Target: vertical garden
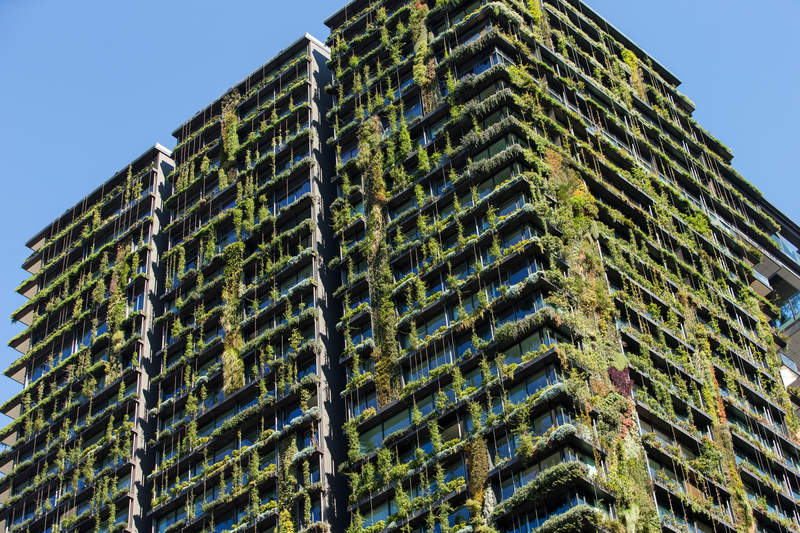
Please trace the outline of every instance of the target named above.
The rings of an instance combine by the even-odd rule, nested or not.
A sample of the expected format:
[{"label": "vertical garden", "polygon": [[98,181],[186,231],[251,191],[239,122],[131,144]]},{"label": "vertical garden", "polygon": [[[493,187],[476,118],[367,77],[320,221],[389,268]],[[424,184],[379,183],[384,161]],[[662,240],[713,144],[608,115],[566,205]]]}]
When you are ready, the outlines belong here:
[{"label": "vertical garden", "polygon": [[327,115],[335,130],[328,143],[337,150],[335,228],[342,254],[332,263],[345,281],[337,293],[346,308],[338,327],[345,335],[346,388],[348,463],[340,469],[350,479],[350,531],[563,531],[594,528],[623,532],[797,529],[798,423],[781,379],[779,350],[787,343],[767,323],[777,310],[750,287],[761,249],[774,247],[766,233],[780,230],[751,200],[760,194],[730,167],[731,153],[692,119],[693,104],[675,89],[678,80],[578,1],[431,1],[355,2],[329,19],[334,106]]},{"label": "vertical garden", "polygon": [[12,315],[12,320],[22,322],[26,328],[8,343],[22,353],[5,374],[26,386],[3,405],[1,410],[14,420],[2,430],[3,446],[0,457],[5,475],[0,482],[5,498],[0,508],[7,531],[74,530],[120,531],[136,525],[129,515],[140,494],[134,480],[142,478],[141,455],[144,429],[138,420],[144,411],[142,383],[145,373],[140,359],[150,351],[147,335],[152,323],[146,295],[153,291],[157,200],[153,193],[162,177],[160,163],[167,160],[158,146],[148,151],[46,227],[31,240],[33,251],[22,266],[32,274],[17,290],[30,299]]},{"label": "vertical garden", "polygon": [[176,129],[174,151],[155,145],[32,238],[23,268],[31,275],[16,290],[28,300],[10,317],[24,326],[9,344],[21,354],[4,373],[25,387],[0,408],[13,421],[0,431],[0,523],[11,533],[80,533],[127,530],[160,533],[509,533],[800,532],[800,394],[783,386],[788,338],[774,327],[782,312],[770,301],[769,281],[753,269],[792,252],[761,193],[732,168],[732,152],[693,120],[694,104],[677,90],[680,80],[579,0],[354,0],[328,18],[328,47],[305,34]]},{"label": "vertical garden", "polygon": [[150,445],[156,463],[147,480],[153,484],[151,514],[157,533],[184,531],[326,531],[329,526],[322,518],[322,451],[320,439],[319,358],[324,350],[320,339],[319,247],[315,221],[321,204],[313,179],[319,164],[312,155],[315,146],[314,47],[303,37],[176,130],[175,170],[168,178],[171,192],[165,202],[171,218],[163,230],[169,250],[162,256],[167,275],[162,299],[166,310],[157,320],[164,333],[163,348],[156,355],[160,371],[151,384],[158,398],[151,412],[158,426]]}]

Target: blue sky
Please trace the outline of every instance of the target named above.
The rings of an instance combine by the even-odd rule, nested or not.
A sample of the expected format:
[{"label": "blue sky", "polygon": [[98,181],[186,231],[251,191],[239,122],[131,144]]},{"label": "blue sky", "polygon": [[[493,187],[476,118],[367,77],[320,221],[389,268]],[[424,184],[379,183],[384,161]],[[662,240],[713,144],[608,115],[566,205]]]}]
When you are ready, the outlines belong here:
[{"label": "blue sky", "polygon": [[[118,2],[91,0],[0,0],[0,185],[0,223],[5,230],[0,235],[0,317],[7,317],[25,301],[12,291],[27,275],[18,267],[29,251],[23,244],[49,222],[156,142],[173,148],[172,130],[306,31],[324,41],[328,32],[322,21],[344,4],[338,0],[228,1],[185,0]],[[697,104],[696,120],[735,151],[734,166],[778,207],[795,220],[800,220],[799,193],[792,160],[796,153],[792,126],[800,124],[800,108],[794,95],[798,86],[796,24],[800,17],[800,3],[795,0],[763,0],[757,4],[736,0],[591,0],[587,3],[683,80],[680,90]],[[19,354],[4,343],[24,327],[0,319],[0,368],[6,368]],[[20,389],[13,381],[0,376],[0,403]]]}]

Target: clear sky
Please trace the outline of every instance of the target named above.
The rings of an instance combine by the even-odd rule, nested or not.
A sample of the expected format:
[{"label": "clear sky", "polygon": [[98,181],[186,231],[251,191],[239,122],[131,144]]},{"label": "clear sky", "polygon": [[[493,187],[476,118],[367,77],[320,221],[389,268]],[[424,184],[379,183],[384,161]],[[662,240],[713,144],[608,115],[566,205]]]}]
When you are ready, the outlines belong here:
[{"label": "clear sky", "polygon": [[[39,230],[156,142],[172,149],[171,131],[306,31],[324,42],[328,32],[322,21],[345,3],[341,0],[226,0],[175,0],[123,2],[103,0],[0,0],[0,225],[0,316],[8,317],[25,299],[12,291],[27,275],[18,267],[30,251],[23,244]],[[800,9],[798,0],[765,0],[755,3],[738,0],[591,0],[587,3],[685,82],[679,89],[698,105],[694,118],[735,152],[734,167],[795,221],[800,220],[800,191],[792,159],[797,153],[793,131],[800,122],[796,38]],[[24,327],[0,319],[0,368],[5,369],[19,354],[4,343]],[[0,375],[0,404],[20,389],[14,382]]]}]

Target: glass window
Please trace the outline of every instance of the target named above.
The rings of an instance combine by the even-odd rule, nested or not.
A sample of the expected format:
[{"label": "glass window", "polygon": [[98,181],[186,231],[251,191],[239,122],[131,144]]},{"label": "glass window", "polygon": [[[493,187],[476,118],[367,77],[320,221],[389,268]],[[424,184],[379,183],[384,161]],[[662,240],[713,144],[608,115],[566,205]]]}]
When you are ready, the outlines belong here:
[{"label": "glass window", "polygon": [[423,339],[427,336],[431,335],[436,332],[439,328],[447,325],[447,320],[444,308],[441,309],[441,310],[425,320],[421,321],[421,323],[417,328],[417,337]]},{"label": "glass window", "polygon": [[361,452],[363,453],[367,453],[372,451],[380,445],[383,439],[381,426],[379,424],[377,427],[367,431],[360,436]]},{"label": "glass window", "polygon": [[554,422],[552,414],[549,411],[535,418],[532,423],[532,430],[535,435],[542,435],[549,429],[554,426]]},{"label": "glass window", "polygon": [[404,429],[410,425],[409,420],[407,409],[383,423],[384,433],[384,437],[390,435],[395,432]]}]

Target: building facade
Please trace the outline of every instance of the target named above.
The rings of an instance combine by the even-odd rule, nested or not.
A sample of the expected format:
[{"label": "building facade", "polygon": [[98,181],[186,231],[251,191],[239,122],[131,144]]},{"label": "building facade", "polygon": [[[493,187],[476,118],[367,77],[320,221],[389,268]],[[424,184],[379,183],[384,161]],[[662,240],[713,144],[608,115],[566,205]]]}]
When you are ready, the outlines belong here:
[{"label": "building facade", "polygon": [[24,267],[32,276],[17,289],[30,300],[11,317],[27,327],[9,343],[23,354],[5,373],[25,388],[1,407],[14,420],[0,433],[0,520],[8,532],[48,533],[128,530],[156,533],[341,532],[467,533],[800,531],[800,430],[796,335],[800,340],[800,229],[732,168],[732,152],[693,120],[694,104],[677,90],[680,80],[580,0],[354,0],[328,18],[327,46],[306,34],[173,131],[175,150],[156,145],[33,238]]},{"label": "building facade", "polygon": [[794,389],[800,387],[800,371],[797,366],[800,362],[800,302],[800,254],[797,249],[800,245],[800,228],[797,224],[771,205],[766,199],[760,198],[760,208],[776,221],[780,227],[780,232],[771,236],[778,246],[763,248],[761,260],[754,268],[755,281],[752,286],[759,294],[768,298],[778,309],[778,316],[770,320],[770,324],[791,340],[781,354],[783,365],[782,372],[784,384]]},{"label": "building facade", "polygon": [[782,531],[798,529],[798,420],[780,374],[791,370],[785,339],[772,327],[785,320],[768,286],[772,260],[796,278],[796,233],[777,224],[775,210],[731,166],[732,153],[692,120],[693,104],[677,91],[678,79],[587,6],[577,1],[355,2],[330,17],[334,105],[329,114],[337,149],[335,229],[342,248],[335,266],[341,270],[346,364],[351,531],[462,531],[539,532],[602,529],[617,531]]},{"label": "building facade", "polygon": [[9,343],[22,354],[4,373],[25,388],[2,406],[2,412],[15,420],[2,430],[2,508],[0,517],[6,530],[35,531],[141,530],[147,527],[145,514],[150,502],[149,490],[144,481],[151,464],[145,447],[149,432],[145,403],[151,375],[149,359],[161,340],[153,338],[153,320],[159,308],[156,289],[159,276],[161,189],[174,166],[168,149],[156,144],[26,243],[33,251],[22,265],[31,275],[16,290],[30,300],[11,317],[27,327]]},{"label": "building facade", "polygon": [[160,292],[165,311],[157,320],[163,332],[162,349],[155,354],[152,418],[158,432],[150,444],[156,466],[147,478],[153,487],[151,517],[154,532],[187,531],[315,531],[324,524],[337,525],[334,468],[333,428],[342,428],[343,414],[330,407],[330,400],[342,386],[339,367],[328,362],[342,350],[330,317],[337,313],[326,295],[332,290],[323,266],[328,254],[333,257],[322,199],[330,194],[321,169],[330,167],[334,152],[323,143],[328,134],[323,115],[330,104],[321,88],[330,83],[327,47],[309,36],[303,36],[176,130],[175,171],[168,179],[164,204],[166,253],[162,255],[166,280]]}]

